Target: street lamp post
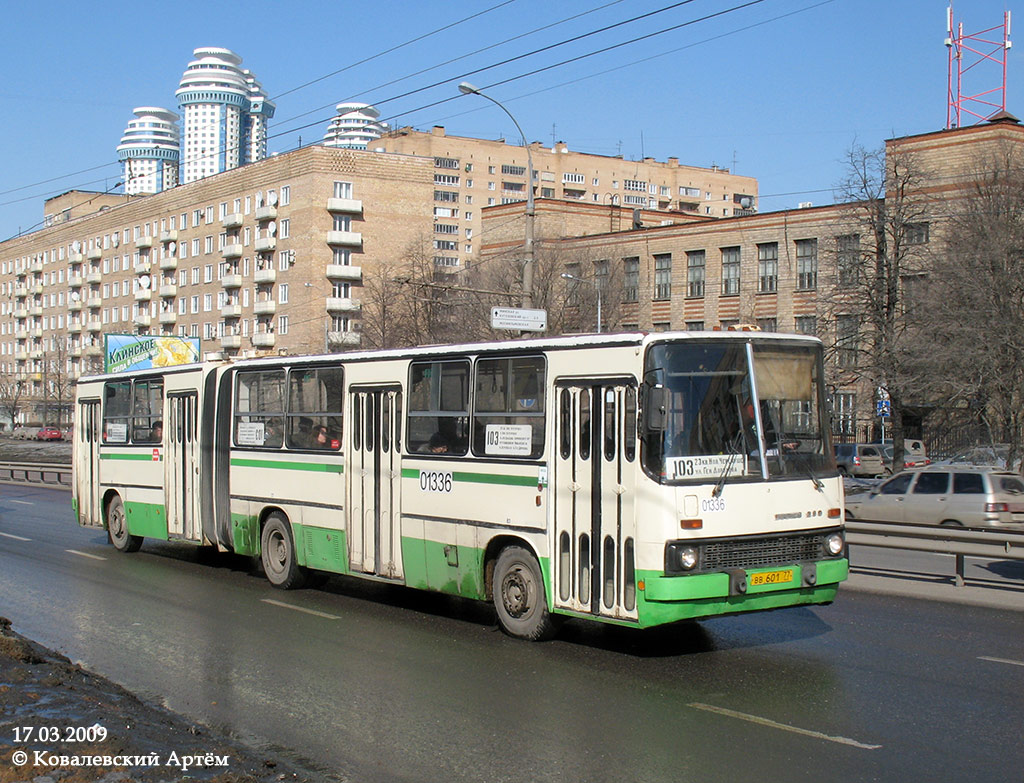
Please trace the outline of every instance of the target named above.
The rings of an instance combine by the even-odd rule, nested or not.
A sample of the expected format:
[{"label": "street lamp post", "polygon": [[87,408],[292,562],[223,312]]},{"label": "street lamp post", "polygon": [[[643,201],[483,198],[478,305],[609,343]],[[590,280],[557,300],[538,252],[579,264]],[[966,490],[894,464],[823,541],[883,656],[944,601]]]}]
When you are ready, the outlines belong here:
[{"label": "street lamp post", "polygon": [[501,103],[483,92],[478,88],[468,82],[459,83],[459,91],[464,94],[474,94],[489,100],[503,110],[512,121],[522,137],[523,144],[526,151],[528,163],[528,173],[524,250],[524,259],[522,275],[522,295],[521,306],[525,309],[531,309],[533,305],[534,247],[534,229],[535,209],[533,183],[534,179],[534,170],[531,151],[524,132],[519,124],[509,110]]},{"label": "street lamp post", "polygon": [[599,335],[602,331],[602,298],[601,285],[599,279],[586,279],[578,277],[568,273],[562,273],[561,276],[563,279],[572,280],[578,282],[585,282],[593,284],[595,286],[597,298],[597,332]]}]

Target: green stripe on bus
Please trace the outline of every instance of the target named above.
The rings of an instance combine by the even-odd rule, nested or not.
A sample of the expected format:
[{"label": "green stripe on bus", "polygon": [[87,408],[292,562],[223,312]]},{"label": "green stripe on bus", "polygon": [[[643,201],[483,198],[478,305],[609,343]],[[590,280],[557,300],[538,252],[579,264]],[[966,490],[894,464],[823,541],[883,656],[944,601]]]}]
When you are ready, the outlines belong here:
[{"label": "green stripe on bus", "polygon": [[100,453],[100,460],[137,461],[162,461],[163,457],[162,453],[158,454],[158,460],[154,460],[152,453]]},{"label": "green stripe on bus", "polygon": [[290,462],[275,460],[262,460],[254,459],[232,458],[231,465],[235,467],[248,467],[295,470],[316,472],[343,473],[344,466],[340,464]]},{"label": "green stripe on bus", "polygon": [[[539,480],[535,477],[510,475],[475,473],[452,471],[452,480],[456,482],[477,483],[485,484],[519,486],[537,486]],[[421,473],[419,469],[402,468],[402,478],[419,479]]]}]

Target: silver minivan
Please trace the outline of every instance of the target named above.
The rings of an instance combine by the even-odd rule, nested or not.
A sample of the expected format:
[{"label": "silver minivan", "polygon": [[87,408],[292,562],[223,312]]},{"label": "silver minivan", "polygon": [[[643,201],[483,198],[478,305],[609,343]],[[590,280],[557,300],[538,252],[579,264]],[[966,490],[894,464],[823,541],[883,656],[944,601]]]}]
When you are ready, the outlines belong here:
[{"label": "silver minivan", "polygon": [[992,468],[964,466],[932,466],[928,468],[905,471],[897,474],[869,492],[848,495],[846,499],[846,518],[872,521],[979,527],[993,527],[1024,531],[1024,479],[1018,474]]}]

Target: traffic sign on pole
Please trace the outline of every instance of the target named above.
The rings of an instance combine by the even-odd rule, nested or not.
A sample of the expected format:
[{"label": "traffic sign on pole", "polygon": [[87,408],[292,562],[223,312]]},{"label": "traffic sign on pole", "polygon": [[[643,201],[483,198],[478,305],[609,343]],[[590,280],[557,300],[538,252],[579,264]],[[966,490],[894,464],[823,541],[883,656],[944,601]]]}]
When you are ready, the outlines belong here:
[{"label": "traffic sign on pole", "polygon": [[493,307],[491,311],[491,328],[523,331],[547,331],[547,314],[545,310]]}]

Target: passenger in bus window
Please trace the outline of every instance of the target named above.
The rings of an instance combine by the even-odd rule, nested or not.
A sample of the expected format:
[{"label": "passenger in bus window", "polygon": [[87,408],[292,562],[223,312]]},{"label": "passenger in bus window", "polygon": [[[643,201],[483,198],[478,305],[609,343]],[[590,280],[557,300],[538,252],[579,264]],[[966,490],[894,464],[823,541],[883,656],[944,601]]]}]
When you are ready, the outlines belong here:
[{"label": "passenger in bus window", "polygon": [[435,432],[431,437],[427,445],[427,452],[435,454],[441,454],[449,452],[449,445],[447,440],[441,432]]},{"label": "passenger in bus window", "polygon": [[312,438],[312,448],[332,448],[332,444],[327,427],[323,425],[319,425],[314,428]]},{"label": "passenger in bus window", "polygon": [[270,448],[280,448],[283,442],[283,435],[279,427],[273,423],[267,423],[265,427],[264,434],[263,446]]},{"label": "passenger in bus window", "polygon": [[163,432],[163,428],[162,421],[158,420],[153,423],[150,434],[149,439],[154,442],[162,442]]}]

